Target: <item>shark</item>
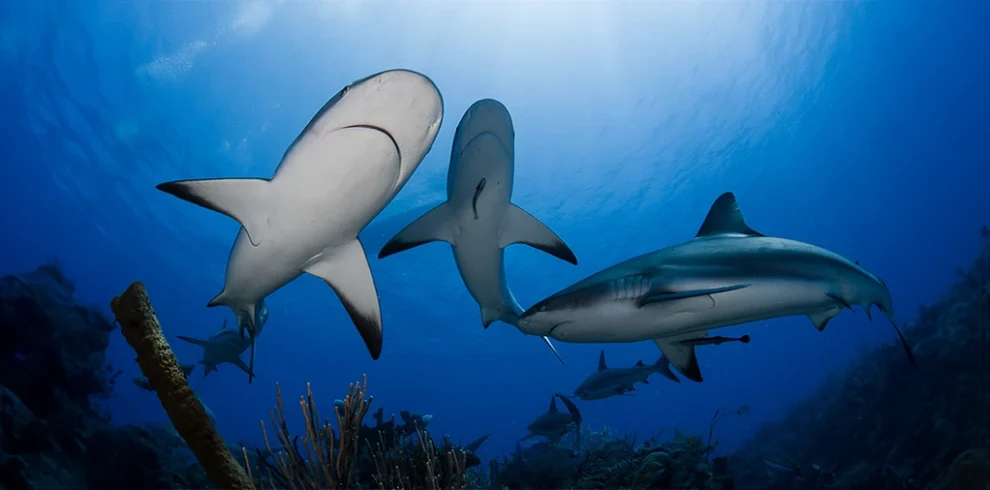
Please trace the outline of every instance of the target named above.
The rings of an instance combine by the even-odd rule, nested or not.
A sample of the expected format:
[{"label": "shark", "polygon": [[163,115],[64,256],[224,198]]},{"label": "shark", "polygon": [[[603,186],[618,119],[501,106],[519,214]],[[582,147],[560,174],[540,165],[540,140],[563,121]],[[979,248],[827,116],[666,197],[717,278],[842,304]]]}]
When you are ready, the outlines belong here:
[{"label": "shark", "polygon": [[608,368],[604,348],[600,353],[597,370],[587,377],[574,391],[573,397],[583,400],[598,400],[624,394],[635,390],[634,383],[649,384],[648,379],[652,374],[660,374],[674,382],[680,383],[680,379],[671,371],[669,361],[662,355],[655,364],[647,365],[640,361],[632,367],[624,368]]},{"label": "shark", "polygon": [[205,340],[184,336],[176,336],[181,340],[199,346],[203,348],[203,357],[198,363],[204,366],[204,378],[212,372],[217,371],[217,366],[223,363],[233,364],[253,378],[255,376],[253,368],[244,363],[240,356],[244,352],[251,346],[251,340],[242,336],[235,328],[228,328],[225,321],[222,328]]},{"label": "shark", "polygon": [[[519,441],[535,437],[544,437],[550,442],[558,442],[565,435],[570,432],[580,430],[582,419],[581,413],[573,402],[559,393],[554,393],[551,398],[548,411],[538,416],[526,429],[530,432]],[[559,398],[569,412],[565,413],[558,410],[556,401]]]},{"label": "shark", "polygon": [[[432,80],[417,72],[399,69],[377,73],[347,85],[325,103],[286,150],[271,178],[228,178],[172,181],[159,184],[156,188],[184,200],[231,217],[241,225],[227,260],[224,288],[206,306],[227,306],[235,313],[241,335],[246,330],[252,339],[256,336],[255,309],[259,301],[305,273],[321,278],[337,295],[364,342],[372,358],[378,360],[382,350],[383,334],[378,293],[359,234],[402,188],[433,145],[444,115],[442,96]],[[253,347],[250,368],[254,364]]]},{"label": "shark", "polygon": [[[498,320],[515,325],[522,310],[506,284],[504,266],[504,248],[517,243],[528,245],[572,264],[577,264],[576,256],[560,237],[539,220],[511,202],[514,177],[514,127],[509,111],[501,102],[493,99],[483,99],[475,102],[466,110],[456,129],[452,145],[447,182],[447,199],[402,229],[382,247],[378,255],[380,259],[435,241],[450,243],[457,268],[464,284],[481,309],[481,319],[485,329]],[[564,362],[547,336],[543,340],[559,361]]]},{"label": "shark", "polygon": [[712,329],[786,316],[805,315],[819,331],[824,330],[831,319],[853,305],[860,305],[871,320],[870,309],[875,305],[892,324],[911,363],[916,363],[911,349],[894,320],[894,310],[890,293],[884,281],[858,264],[824,248],[794,240],[763,235],[747,225],[733,193],[727,191],[716,199],[694,239],[633,258],[602,270],[538,302],[521,315],[517,325],[523,332],[575,343],[615,343],[653,340],[661,351],[684,376],[696,382],[703,380],[695,353],[696,344]]}]

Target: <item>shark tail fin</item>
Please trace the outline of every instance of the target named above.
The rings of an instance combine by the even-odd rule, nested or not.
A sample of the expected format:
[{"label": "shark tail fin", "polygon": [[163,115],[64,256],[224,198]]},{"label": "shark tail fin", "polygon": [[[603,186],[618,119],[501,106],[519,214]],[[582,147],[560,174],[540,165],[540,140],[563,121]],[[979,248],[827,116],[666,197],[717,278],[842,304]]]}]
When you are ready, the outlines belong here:
[{"label": "shark tail fin", "polygon": [[402,229],[383,246],[378,255],[379,259],[435,241],[442,241],[453,244],[453,233],[450,223],[454,218],[451,207],[445,202],[437,206]]},{"label": "shark tail fin", "polygon": [[661,355],[655,364],[656,369],[657,373],[677,383],[681,382],[679,378],[672,372],[671,368],[671,364],[669,360],[665,355]]}]

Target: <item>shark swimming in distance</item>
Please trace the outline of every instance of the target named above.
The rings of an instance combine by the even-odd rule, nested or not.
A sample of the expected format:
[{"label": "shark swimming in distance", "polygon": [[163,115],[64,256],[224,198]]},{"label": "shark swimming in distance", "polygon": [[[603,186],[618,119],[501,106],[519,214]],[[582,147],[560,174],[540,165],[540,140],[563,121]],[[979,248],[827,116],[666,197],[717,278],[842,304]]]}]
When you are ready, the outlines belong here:
[{"label": "shark swimming in distance", "polygon": [[524,333],[551,337],[566,342],[587,343],[634,342],[653,339],[667,359],[685,376],[699,382],[703,380],[694,350],[711,329],[793,315],[807,315],[818,330],[824,330],[830,319],[853,305],[861,305],[870,317],[870,307],[877,306],[893,326],[910,361],[916,362],[910,348],[894,321],[894,311],[889,290],[883,281],[854,262],[823,248],[793,240],[765,236],[746,225],[733,193],[725,193],[716,200],[694,239],[630,259],[596,273],[539,302],[521,315],[518,326]]},{"label": "shark swimming in distance", "polygon": [[[537,219],[511,202],[514,176],[514,128],[509,112],[502,103],[492,99],[482,99],[469,106],[458,125],[453,141],[447,180],[447,200],[409,224],[384,245],[379,254],[382,258],[434,241],[444,241],[451,245],[458,270],[466,287],[481,308],[482,324],[486,328],[496,320],[515,325],[522,310],[506,284],[504,268],[504,248],[515,243],[525,244],[576,265],[578,259],[558,235]],[[545,343],[559,360],[564,363],[547,336],[542,336]]]},{"label": "shark swimming in distance", "polygon": [[[201,339],[184,336],[176,336],[181,340],[199,346],[203,348],[203,357],[198,363],[204,366],[204,378],[212,372],[217,371],[218,364],[227,363],[233,364],[253,378],[255,376],[253,368],[244,363],[240,356],[244,352],[251,346],[251,341],[239,333],[237,329],[227,328],[225,320],[223,327],[207,339]],[[265,320],[262,318],[262,325]]]},{"label": "shark swimming in distance", "polygon": [[[575,404],[564,396],[559,394],[553,394],[551,399],[548,411],[536,417],[532,423],[527,426],[528,434],[520,439],[520,441],[536,437],[544,437],[550,442],[556,442],[569,432],[580,430],[582,420],[582,416]],[[557,397],[562,401],[569,412],[565,413],[558,410],[556,403]]]},{"label": "shark swimming in distance", "polygon": [[654,374],[660,374],[674,382],[680,383],[680,379],[676,377],[670,369],[670,362],[663,356],[654,364],[647,365],[640,361],[635,365],[627,368],[609,368],[606,363],[604,348],[600,353],[597,370],[587,377],[574,391],[574,397],[583,400],[598,400],[624,394],[635,390],[634,383],[649,384],[648,377]]},{"label": "shark swimming in distance", "polygon": [[253,339],[258,330],[254,322],[256,305],[264,298],[306,272],[325,281],[338,296],[362,338],[373,360],[380,358],[383,336],[379,299],[365,251],[357,235],[396,195],[431,148],[442,122],[443,104],[440,92],[428,77],[409,70],[392,70],[375,74],[348,85],[329,100],[317,113],[287,149],[271,178],[231,178],[172,181],[156,187],[177,197],[231,217],[241,225],[228,258],[224,288],[207,306],[229,306],[237,318],[240,332],[246,330]]}]

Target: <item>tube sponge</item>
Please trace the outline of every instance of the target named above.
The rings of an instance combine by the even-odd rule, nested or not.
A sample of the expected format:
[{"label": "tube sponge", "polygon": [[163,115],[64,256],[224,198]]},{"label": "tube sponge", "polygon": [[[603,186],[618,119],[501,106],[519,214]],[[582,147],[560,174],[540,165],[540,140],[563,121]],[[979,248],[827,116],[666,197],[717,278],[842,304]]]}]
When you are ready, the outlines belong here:
[{"label": "tube sponge", "polygon": [[186,442],[214,484],[223,489],[254,489],[253,483],[235,459],[215,429],[204,408],[188,384],[186,377],[167,341],[164,337],[144,285],[134,281],[122,295],[114,298],[111,303],[111,308],[127,342],[137,354],[136,360],[142,372],[155,392],[178,433]]}]

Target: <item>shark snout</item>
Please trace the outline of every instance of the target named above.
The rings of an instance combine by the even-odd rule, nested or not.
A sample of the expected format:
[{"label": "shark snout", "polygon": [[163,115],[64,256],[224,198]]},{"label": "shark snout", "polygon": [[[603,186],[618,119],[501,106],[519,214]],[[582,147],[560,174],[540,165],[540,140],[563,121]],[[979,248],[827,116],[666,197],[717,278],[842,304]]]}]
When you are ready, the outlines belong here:
[{"label": "shark snout", "polygon": [[342,108],[354,105],[354,120],[346,122],[348,126],[369,126],[380,130],[392,137],[404,163],[408,161],[418,163],[430,148],[439,130],[443,115],[443,103],[441,94],[433,81],[424,75],[410,70],[391,70],[374,75],[351,86],[340,102]]}]

